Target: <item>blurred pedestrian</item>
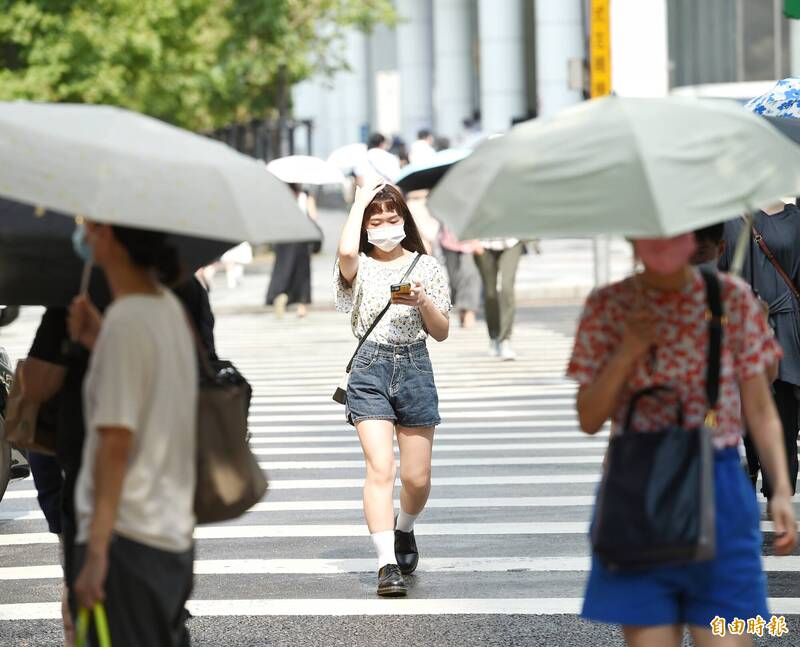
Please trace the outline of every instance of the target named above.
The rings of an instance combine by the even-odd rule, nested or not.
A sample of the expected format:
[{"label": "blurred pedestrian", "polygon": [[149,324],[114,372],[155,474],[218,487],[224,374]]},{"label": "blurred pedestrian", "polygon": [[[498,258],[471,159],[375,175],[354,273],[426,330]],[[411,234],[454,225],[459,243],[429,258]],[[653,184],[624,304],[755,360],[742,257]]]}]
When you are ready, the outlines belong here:
[{"label": "blurred pedestrian", "polygon": [[226,272],[226,279],[228,288],[231,289],[237,288],[244,276],[244,267],[252,263],[253,259],[253,254],[251,245],[247,242],[242,242],[237,246],[229,250],[222,255],[220,262]]},{"label": "blurred pedestrian", "polygon": [[400,172],[401,165],[398,156],[388,151],[392,144],[383,134],[375,132],[369,136],[367,146],[368,150],[363,160],[355,170],[358,186],[371,186],[379,182],[394,182]]},{"label": "blurred pedestrian", "polygon": [[[354,335],[364,342],[355,358],[347,389],[346,417],[358,432],[365,458],[364,513],[378,558],[378,596],[404,596],[407,591],[403,575],[414,572],[419,558],[413,529],[416,518],[422,512],[430,492],[431,459],[434,430],[440,422],[437,390],[425,340],[429,335],[439,342],[448,338],[450,301],[445,273],[437,261],[426,253],[419,232],[398,189],[382,184],[359,191],[341,235],[335,272],[336,306],[338,311],[351,313],[351,324]],[[392,442],[396,433],[400,454],[400,511],[394,519],[393,494],[396,468]],[[395,293],[389,288],[403,279],[403,289]],[[375,321],[379,322],[365,342],[365,337]]]},{"label": "blurred pedestrian", "polygon": [[417,135],[417,140],[412,143],[409,153],[409,163],[416,165],[423,165],[429,162],[435,157],[436,151],[434,147],[435,139],[433,133],[428,129],[421,129]]},{"label": "blurred pedestrian", "polygon": [[[769,322],[784,353],[779,366],[778,377],[772,384],[772,392],[782,426],[784,443],[792,492],[796,491],[798,472],[798,453],[797,449],[800,409],[798,402],[798,390],[800,386],[800,301],[798,303],[796,282],[800,272],[800,247],[796,244],[800,237],[800,210],[796,205],[780,203],[755,214],[742,275],[768,310]],[[737,240],[744,224],[742,219],[726,222],[724,239],[726,247],[720,261],[720,269],[730,269]],[[762,462],[749,434],[745,439],[749,474],[755,487]],[[767,499],[771,499],[773,489],[769,474],[762,474],[762,492]],[[760,244],[756,239],[757,233],[763,239]],[[785,273],[787,280],[782,277],[781,271]]]},{"label": "blurred pedestrian", "polygon": [[479,241],[459,241],[455,235],[444,225],[441,230],[439,241],[448,273],[451,291],[451,299],[454,308],[459,314],[461,327],[472,328],[475,324],[477,311],[480,305],[481,287],[481,277],[474,255],[481,247]]},{"label": "blurred pedestrian", "polygon": [[524,251],[524,244],[516,239],[505,239],[483,240],[475,245],[475,259],[483,282],[485,314],[490,340],[489,355],[507,361],[515,360],[517,356],[510,345],[516,311],[515,294],[516,275],[520,259]]},{"label": "blurred pedestrian", "polygon": [[[311,260],[313,241],[300,241],[289,243],[279,243],[274,246],[275,260],[266,299],[266,305],[274,305],[276,317],[280,318],[284,316],[289,305],[297,304],[297,314],[301,319],[307,315],[307,307],[311,302]],[[318,219],[315,199],[304,191],[300,184],[290,184],[301,211],[314,222]]]},{"label": "blurred pedestrian", "polygon": [[[714,451],[715,557],[709,561],[628,571],[612,571],[594,554],[583,609],[583,618],[622,625],[627,643],[634,647],[680,647],[683,637],[683,626],[688,624],[696,645],[751,645],[749,638],[739,636],[713,637],[710,628],[712,619],[768,617],[765,576],[762,569],[760,522],[757,503],[739,461],[738,446],[743,431],[740,396],[751,433],[774,484],[775,554],[789,554],[796,546],[796,528],[779,420],[770,396],[765,370],[781,353],[749,288],[737,278],[718,274],[723,309],[719,398],[710,423]],[[705,279],[688,264],[697,248],[692,233],[670,239],[634,241],[634,249],[644,266],[643,273],[595,291],[586,301],[567,374],[578,382],[577,409],[582,430],[593,435],[611,418],[612,432],[645,433],[673,424],[675,402],[665,403],[655,398],[642,398],[637,406],[634,429],[625,426],[625,418],[633,395],[656,385],[669,388],[681,409],[685,429],[703,427],[709,408],[705,378],[710,341]]]},{"label": "blurred pedestrian", "polygon": [[92,351],[84,387],[86,427],[82,464],[75,492],[77,519],[75,593],[79,607],[91,608],[98,602],[104,602],[114,646],[184,647],[190,643],[183,609],[192,588],[197,382],[197,354],[185,308],[164,285],[178,280],[180,269],[176,251],[161,233],[87,222],[84,238],[111,288],[113,301],[103,316],[84,294],[70,306],[68,325],[71,338]]}]

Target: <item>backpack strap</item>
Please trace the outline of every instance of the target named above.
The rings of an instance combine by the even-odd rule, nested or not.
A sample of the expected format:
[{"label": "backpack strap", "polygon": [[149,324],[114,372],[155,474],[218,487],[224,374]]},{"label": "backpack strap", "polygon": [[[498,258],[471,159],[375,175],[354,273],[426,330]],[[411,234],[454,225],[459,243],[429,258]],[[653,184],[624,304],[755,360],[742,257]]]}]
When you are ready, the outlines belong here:
[{"label": "backpack strap", "polygon": [[708,412],[706,418],[706,425],[710,427],[716,427],[716,408],[719,398],[721,357],[724,327],[728,321],[724,313],[722,298],[722,292],[720,279],[716,271],[708,268],[701,268],[701,274],[705,284],[707,305],[706,320],[708,324],[709,338],[706,380],[706,394],[708,406]]}]

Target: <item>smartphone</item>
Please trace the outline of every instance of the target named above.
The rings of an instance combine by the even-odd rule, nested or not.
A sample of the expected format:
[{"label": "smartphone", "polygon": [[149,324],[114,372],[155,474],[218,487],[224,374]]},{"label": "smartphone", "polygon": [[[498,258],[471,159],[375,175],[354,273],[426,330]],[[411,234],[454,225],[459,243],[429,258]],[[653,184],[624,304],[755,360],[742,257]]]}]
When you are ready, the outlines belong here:
[{"label": "smartphone", "polygon": [[405,283],[395,284],[390,287],[391,294],[410,294],[411,290],[411,285],[410,281]]}]

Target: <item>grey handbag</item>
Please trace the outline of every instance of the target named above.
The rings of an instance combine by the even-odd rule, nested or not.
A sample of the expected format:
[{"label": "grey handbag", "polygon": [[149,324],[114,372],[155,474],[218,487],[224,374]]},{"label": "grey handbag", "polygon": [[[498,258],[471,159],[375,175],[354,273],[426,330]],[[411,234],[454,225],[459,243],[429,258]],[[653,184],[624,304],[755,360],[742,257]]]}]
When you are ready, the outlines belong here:
[{"label": "grey handbag", "polygon": [[[361,348],[383,317],[388,311],[393,303],[391,299],[377,316],[360,340],[348,364],[344,375],[339,385],[336,389],[332,399],[339,404],[346,405],[346,394],[349,377],[353,364],[358,353]],[[417,253],[417,255],[399,282],[402,283],[406,281],[420,259],[421,254]]]},{"label": "grey handbag", "polygon": [[264,496],[268,486],[267,478],[249,447],[248,436],[248,416],[252,388],[231,362],[220,360],[212,361],[191,320],[186,317],[193,334],[200,364],[197,416],[196,479],[194,511],[198,524],[214,523],[238,518]]}]

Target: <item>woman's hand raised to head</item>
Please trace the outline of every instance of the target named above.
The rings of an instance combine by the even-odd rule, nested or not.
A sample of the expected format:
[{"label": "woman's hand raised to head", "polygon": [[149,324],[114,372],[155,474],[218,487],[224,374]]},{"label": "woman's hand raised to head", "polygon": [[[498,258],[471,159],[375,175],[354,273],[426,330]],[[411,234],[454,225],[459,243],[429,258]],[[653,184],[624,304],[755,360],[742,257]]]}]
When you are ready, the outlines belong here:
[{"label": "woman's hand raised to head", "polygon": [[339,264],[341,276],[347,283],[352,284],[358,271],[358,260],[365,210],[380,191],[387,185],[384,181],[376,184],[357,188],[353,204],[341,235],[338,248]]},{"label": "woman's hand raised to head", "polygon": [[378,193],[386,186],[386,182],[380,181],[379,183],[357,187],[351,212],[356,210],[360,211],[360,217],[363,217],[363,213]]}]

